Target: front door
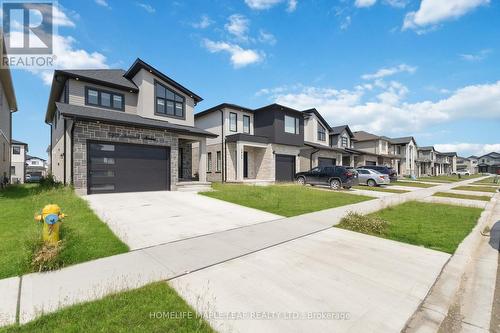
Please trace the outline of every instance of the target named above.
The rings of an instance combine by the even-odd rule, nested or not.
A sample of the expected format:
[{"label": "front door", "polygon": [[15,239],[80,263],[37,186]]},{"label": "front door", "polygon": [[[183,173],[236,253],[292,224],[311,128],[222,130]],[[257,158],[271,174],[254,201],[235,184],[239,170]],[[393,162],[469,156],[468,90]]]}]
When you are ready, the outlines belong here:
[{"label": "front door", "polygon": [[180,147],[179,150],[179,154],[178,159],[179,157],[178,164],[178,175],[179,179],[182,179],[183,177],[183,168],[184,154],[183,148]]},{"label": "front door", "polygon": [[243,155],[243,176],[244,178],[248,178],[248,152],[245,151]]}]

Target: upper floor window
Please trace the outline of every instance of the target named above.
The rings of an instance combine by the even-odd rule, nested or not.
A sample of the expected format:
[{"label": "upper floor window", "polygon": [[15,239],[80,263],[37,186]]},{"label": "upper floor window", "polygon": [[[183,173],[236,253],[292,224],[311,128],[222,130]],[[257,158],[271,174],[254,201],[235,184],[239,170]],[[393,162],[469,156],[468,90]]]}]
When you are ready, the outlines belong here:
[{"label": "upper floor window", "polygon": [[250,132],[250,116],[246,115],[243,115],[243,132],[249,134]]},{"label": "upper floor window", "polygon": [[16,155],[20,155],[20,146],[14,146],[12,147],[13,151],[13,154]]},{"label": "upper floor window", "polygon": [[124,111],[124,95],[119,93],[111,92],[87,87],[86,90],[85,104],[89,105],[96,106],[118,110]]},{"label": "upper floor window", "polygon": [[156,105],[155,114],[163,115],[180,118],[184,118],[185,106],[185,101],[184,97],[174,92],[158,82],[155,82],[155,97]]},{"label": "upper floor window", "polygon": [[300,125],[299,118],[294,117],[286,115],[285,115],[284,121],[285,119],[285,132],[288,133],[295,134],[299,134],[299,129]]},{"label": "upper floor window", "polygon": [[237,114],[232,112],[229,115],[229,128],[231,132],[237,132]]},{"label": "upper floor window", "polygon": [[207,172],[211,172],[212,170],[212,154],[213,153],[209,152],[207,154]]},{"label": "upper floor window", "polygon": [[401,146],[396,146],[396,150],[398,155],[402,154],[401,153]]},{"label": "upper floor window", "polygon": [[341,146],[344,147],[348,147],[348,138],[344,136],[342,136],[341,139]]},{"label": "upper floor window", "polygon": [[326,129],[318,122],[317,140],[320,141],[326,141]]}]

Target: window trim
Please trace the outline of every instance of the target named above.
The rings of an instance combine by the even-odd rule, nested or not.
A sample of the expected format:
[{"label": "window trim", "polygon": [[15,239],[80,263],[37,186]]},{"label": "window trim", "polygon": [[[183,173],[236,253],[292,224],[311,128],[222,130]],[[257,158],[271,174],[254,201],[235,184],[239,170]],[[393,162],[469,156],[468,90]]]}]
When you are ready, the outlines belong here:
[{"label": "window trim", "polygon": [[[249,115],[243,115],[243,133],[245,133],[250,134],[251,130],[251,124],[250,126],[251,120]],[[245,119],[248,119],[248,131],[245,130]]]},{"label": "window trim", "polygon": [[[15,146],[12,146],[12,154],[15,155],[20,155],[21,153],[21,147],[17,145],[13,145]],[[16,154],[15,149],[15,148],[19,149],[19,150]]]},{"label": "window trim", "polygon": [[207,152],[207,172],[212,172],[212,154],[211,152]]},{"label": "window trim", "polygon": [[[349,143],[349,141],[347,137],[343,136],[341,136],[341,147],[348,147]],[[345,143],[344,145],[344,141],[345,139]]]},{"label": "window trim", "polygon": [[[114,91],[107,90],[93,87],[94,86],[85,86],[85,105],[102,108],[117,111],[125,111],[125,96],[123,93],[119,93]],[[88,93],[89,90],[97,91],[98,95],[97,97],[98,99],[97,104],[91,103],[89,102]],[[101,93],[105,93],[110,94],[110,107],[102,105],[101,94]],[[113,105],[114,95],[119,96],[122,98],[122,103],[121,108],[114,108]]]},{"label": "window trim", "polygon": [[216,151],[216,172],[221,172],[222,156],[222,152],[220,151]]},{"label": "window trim", "polygon": [[[298,117],[292,116],[285,114],[283,119],[284,131],[285,133],[295,135],[299,135],[300,133],[300,120]],[[294,132],[291,132],[287,131],[286,126],[286,118],[288,117],[294,119]]]},{"label": "window trim", "polygon": [[[237,113],[233,112],[230,112],[229,115],[229,131],[232,132],[238,132],[238,117]],[[231,118],[232,115],[236,116],[235,117],[235,128],[234,130],[232,129]]]},{"label": "window trim", "polygon": [[317,126],[318,124],[317,135],[317,140],[322,142],[326,142],[326,129],[318,120]]},{"label": "window trim", "polygon": [[[154,79],[154,114],[158,116],[178,119],[182,120],[186,120],[186,97],[178,92],[171,88],[167,87],[167,85],[158,80]],[[158,106],[157,99],[159,98],[164,100],[165,113],[166,111],[167,100],[174,103],[174,114],[172,115],[164,113],[158,112]],[[169,91],[174,94],[174,100],[166,98],[158,97],[157,92],[157,87],[158,85],[162,86],[164,89]],[[175,115],[175,103],[180,103],[175,100],[175,94],[182,98],[182,116]]]}]

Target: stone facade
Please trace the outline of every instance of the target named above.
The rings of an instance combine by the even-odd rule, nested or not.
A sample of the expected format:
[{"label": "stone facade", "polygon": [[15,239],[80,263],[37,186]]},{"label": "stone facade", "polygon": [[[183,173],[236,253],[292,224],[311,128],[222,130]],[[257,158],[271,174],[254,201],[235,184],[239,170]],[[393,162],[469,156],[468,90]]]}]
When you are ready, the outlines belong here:
[{"label": "stone facade", "polygon": [[87,193],[87,144],[88,140],[95,140],[120,143],[142,144],[154,146],[166,146],[170,147],[170,168],[171,190],[175,190],[178,179],[178,137],[176,134],[162,130],[146,129],[136,127],[115,125],[86,121],[76,121],[74,125],[73,136],[73,183],[76,190],[81,193]]},{"label": "stone facade", "polygon": [[182,173],[179,174],[180,178],[185,179],[183,180],[188,180],[192,179],[192,160],[193,156],[192,149],[192,144],[189,142],[184,142],[183,140],[179,140],[178,144],[179,146],[179,150],[183,149],[182,150],[182,165],[179,165],[178,168]]}]

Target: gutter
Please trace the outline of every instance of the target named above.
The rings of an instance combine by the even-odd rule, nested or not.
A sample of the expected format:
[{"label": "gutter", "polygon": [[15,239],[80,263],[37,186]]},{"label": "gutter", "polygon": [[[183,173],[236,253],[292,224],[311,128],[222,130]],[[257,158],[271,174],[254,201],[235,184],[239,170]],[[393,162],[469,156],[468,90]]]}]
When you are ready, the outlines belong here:
[{"label": "gutter", "polygon": [[221,114],[221,127],[222,125],[221,134],[221,140],[222,160],[222,164],[223,168],[221,176],[221,182],[223,183],[227,181],[227,173],[226,171],[227,167],[227,163],[226,154],[227,150],[224,133],[224,110],[223,108],[219,110]]},{"label": "gutter", "polygon": [[70,184],[73,185],[74,183],[74,156],[73,158],[74,152],[74,129],[75,121],[74,119],[71,125],[70,135],[71,141],[70,164],[71,162],[70,169]]},{"label": "gutter", "polygon": [[322,149],[316,148],[315,150],[311,152],[310,157],[310,169],[314,168],[312,167],[313,161],[312,159],[314,154],[315,154],[321,150]]},{"label": "gutter", "polygon": [[66,118],[63,118],[63,122],[64,126],[63,131],[63,176],[64,180],[63,182],[65,186],[67,185],[66,182],[66,144]]}]

